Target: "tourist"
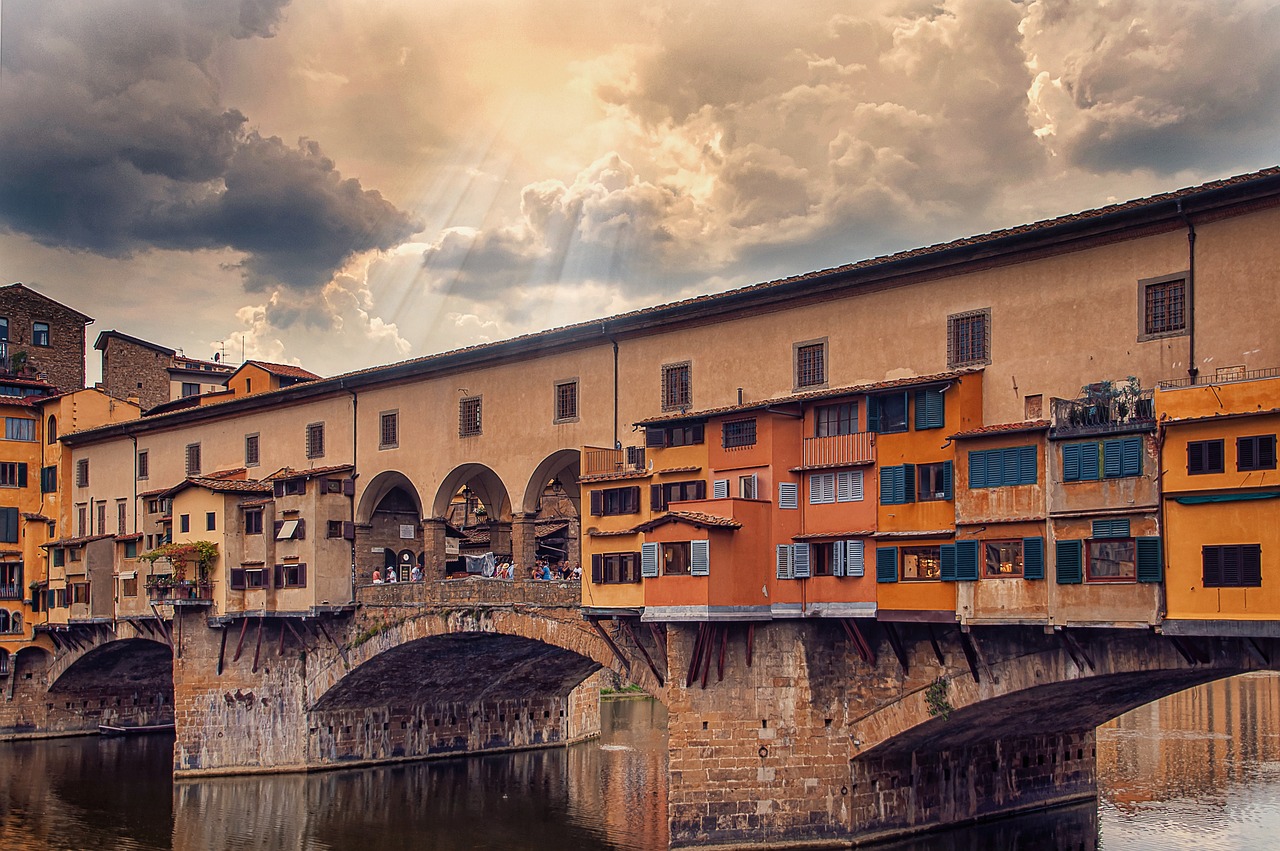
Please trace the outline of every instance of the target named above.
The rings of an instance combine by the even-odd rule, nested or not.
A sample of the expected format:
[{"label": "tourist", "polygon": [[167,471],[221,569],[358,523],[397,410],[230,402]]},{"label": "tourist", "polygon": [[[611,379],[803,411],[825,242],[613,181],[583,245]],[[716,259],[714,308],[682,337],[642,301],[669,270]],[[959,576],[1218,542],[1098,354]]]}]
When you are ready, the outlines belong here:
[{"label": "tourist", "polygon": [[549,565],[546,561],[543,561],[540,572],[539,578],[545,581],[549,581],[554,578]]},{"label": "tourist", "polygon": [[374,569],[372,576],[372,584],[383,584],[383,580],[380,570]]},{"label": "tourist", "polygon": [[570,580],[575,581],[580,581],[582,577],[582,573],[581,566],[575,562],[570,572]]},{"label": "tourist", "polygon": [[398,570],[394,568],[388,570],[387,577],[387,582],[394,585],[398,580]]},{"label": "tourist", "polygon": [[423,581],[423,572],[421,566],[415,565],[411,572],[410,578],[412,582],[419,582]]}]

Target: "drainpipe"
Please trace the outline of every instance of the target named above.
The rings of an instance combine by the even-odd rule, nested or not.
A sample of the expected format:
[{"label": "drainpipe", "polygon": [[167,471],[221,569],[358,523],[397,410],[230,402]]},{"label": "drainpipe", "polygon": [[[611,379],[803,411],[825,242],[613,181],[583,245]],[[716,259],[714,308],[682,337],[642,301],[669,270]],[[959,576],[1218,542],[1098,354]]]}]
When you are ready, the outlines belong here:
[{"label": "drainpipe", "polygon": [[[613,428],[614,450],[621,450],[618,428],[619,414],[619,347],[616,339],[609,337],[613,350]],[[602,333],[607,333],[606,325],[602,322]]]},{"label": "drainpipe", "polygon": [[1188,331],[1188,373],[1191,384],[1196,384],[1199,371],[1196,360],[1195,339],[1195,255],[1196,233],[1193,225],[1183,207],[1182,198],[1176,201],[1178,213],[1187,228],[1188,250],[1188,273],[1186,291],[1186,311]]},{"label": "drainpipe", "polygon": [[[358,397],[355,391],[345,386],[345,381],[341,386],[350,394],[352,401],[352,470],[351,477],[353,482],[352,493],[350,497],[350,516],[354,530],[355,520],[355,502],[354,483],[359,473],[358,464]],[[350,544],[350,577],[351,603],[356,599],[354,595],[356,584],[356,544],[354,532]]]},{"label": "drainpipe", "polygon": [[138,453],[136,433],[129,435],[133,445],[134,464],[133,487],[133,497],[132,501],[133,515],[133,526],[132,533],[136,535],[138,526],[137,509],[137,471],[138,467],[137,463]]}]

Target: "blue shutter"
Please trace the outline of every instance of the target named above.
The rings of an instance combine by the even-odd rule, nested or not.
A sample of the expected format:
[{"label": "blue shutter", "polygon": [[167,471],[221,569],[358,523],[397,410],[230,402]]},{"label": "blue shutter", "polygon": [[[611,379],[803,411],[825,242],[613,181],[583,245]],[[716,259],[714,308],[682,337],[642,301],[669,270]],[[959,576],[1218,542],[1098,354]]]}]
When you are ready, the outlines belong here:
[{"label": "blue shutter", "polygon": [[1102,443],[1103,456],[1103,477],[1108,478],[1119,478],[1122,474],[1122,464],[1121,441],[1117,440],[1109,440]]},{"label": "blue shutter", "polygon": [[729,497],[729,480],[724,479],[713,480],[713,499],[725,499]]},{"label": "blue shutter", "polygon": [[906,503],[916,502],[916,487],[917,483],[916,468],[914,464],[904,464],[902,467],[902,497],[901,502]]},{"label": "blue shutter", "polygon": [[867,431],[873,433],[879,433],[880,429],[880,407],[877,396],[867,396]]},{"label": "blue shutter", "polygon": [[803,578],[809,578],[811,574],[810,559],[810,546],[806,543],[799,543],[792,546],[792,556],[793,576],[798,579]]},{"label": "blue shutter", "polygon": [[898,547],[879,547],[876,551],[876,579],[878,583],[893,583],[898,581]]},{"label": "blue shutter", "polygon": [[881,504],[903,504],[906,500],[905,466],[900,466],[883,467],[880,472]]},{"label": "blue shutter", "polygon": [[1092,521],[1092,538],[1127,538],[1131,536],[1131,524],[1129,519],[1121,518],[1117,519],[1106,519]]},{"label": "blue shutter", "polygon": [[943,392],[935,387],[917,390],[915,394],[915,413],[914,422],[916,431],[941,428],[945,425],[945,413]]},{"label": "blue shutter", "polygon": [[1015,447],[1012,451],[1016,454],[1018,461],[1018,475],[1013,483],[1024,485],[1038,483],[1038,452],[1035,444],[1027,446]]},{"label": "blue shutter", "polygon": [[1121,475],[1126,477],[1142,475],[1143,438],[1139,437],[1130,437],[1121,441],[1122,463]]},{"label": "blue shutter", "polygon": [[690,575],[695,576],[709,576],[709,540],[693,540],[690,545]]},{"label": "blue shutter", "polygon": [[778,483],[779,500],[778,504],[780,509],[798,509],[799,499],[799,486],[797,483],[782,482]]},{"label": "blue shutter", "polygon": [[645,578],[656,578],[659,574],[660,552],[660,544],[656,543],[643,543],[641,549],[641,575]]},{"label": "blue shutter", "polygon": [[1099,453],[1099,444],[1095,442],[1080,444],[1080,480],[1097,480],[1100,476]]},{"label": "blue shutter", "polygon": [[1081,444],[1068,444],[1061,447],[1062,463],[1062,477],[1064,482],[1081,481]]},{"label": "blue shutter", "polygon": [[980,542],[976,540],[968,540],[955,542],[956,556],[956,580],[975,581],[979,579],[979,564]]},{"label": "blue shutter", "polygon": [[953,461],[947,461],[943,465],[942,474],[943,480],[944,500],[953,500]]},{"label": "blue shutter", "polygon": [[844,541],[836,541],[832,543],[832,575],[836,577],[844,577],[846,573],[847,553]]},{"label": "blue shutter", "polygon": [[1021,483],[1020,476],[1021,462],[1018,447],[1009,447],[998,451],[1002,462],[1002,472],[996,486],[1007,486]]},{"label": "blue shutter", "polygon": [[1161,538],[1153,537],[1137,537],[1136,542],[1136,577],[1138,582],[1145,583],[1157,583],[1163,580],[1163,564]]},{"label": "blue shutter", "polygon": [[983,450],[969,451],[969,487],[972,489],[988,487],[987,478],[987,451]]},{"label": "blue shutter", "polygon": [[863,577],[865,573],[865,542],[861,540],[849,540],[844,542],[846,551],[845,570],[845,575],[851,577]]},{"label": "blue shutter", "polygon": [[944,544],[940,546],[940,579],[944,581],[955,581],[957,577],[956,572],[956,549],[955,544]]},{"label": "blue shutter", "polygon": [[28,465],[25,463],[19,463],[17,466],[17,487],[24,488],[28,486]]},{"label": "blue shutter", "polygon": [[1023,575],[1025,580],[1042,580],[1044,576],[1044,537],[1029,537],[1023,539]]},{"label": "blue shutter", "polygon": [[779,580],[792,579],[792,545],[777,545],[776,552],[776,575]]},{"label": "blue shutter", "polygon": [[1082,584],[1082,540],[1057,540],[1055,544],[1055,564],[1056,580],[1058,584]]}]

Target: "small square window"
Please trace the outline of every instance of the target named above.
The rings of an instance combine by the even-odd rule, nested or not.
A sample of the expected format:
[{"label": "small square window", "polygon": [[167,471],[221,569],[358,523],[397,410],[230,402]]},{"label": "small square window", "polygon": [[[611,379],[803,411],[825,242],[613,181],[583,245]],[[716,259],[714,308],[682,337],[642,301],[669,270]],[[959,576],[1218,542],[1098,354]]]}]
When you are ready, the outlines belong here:
[{"label": "small square window", "polygon": [[573,380],[556,383],[554,387],[554,396],[555,414],[554,419],[556,423],[577,421],[579,417],[578,408],[578,382]]},{"label": "small square window", "polygon": [[246,509],[244,513],[243,530],[245,535],[260,535],[263,531],[263,511],[260,507],[253,509]]},{"label": "small square window", "polygon": [[663,411],[680,410],[688,410],[692,405],[691,374],[691,362],[687,361],[680,363],[662,365],[662,407]]},{"label": "small square window", "polygon": [[826,351],[827,341],[825,339],[794,344],[794,385],[797,390],[823,387],[827,385]]},{"label": "small square window", "polygon": [[186,533],[190,532],[190,514],[182,514],[179,516],[180,526],[180,532]]},{"label": "small square window", "polygon": [[1187,334],[1186,285],[1185,272],[1139,281],[1141,319],[1138,340],[1143,341]]},{"label": "small square window", "polygon": [[754,446],[757,441],[757,418],[747,418],[722,422],[722,447],[726,449]]},{"label": "small square window", "polygon": [[662,543],[662,575],[689,575],[691,563],[691,542]]},{"label": "small square window", "polygon": [[460,437],[476,436],[482,434],[482,397],[467,397],[460,400],[459,413],[459,433]]},{"label": "small square window", "polygon": [[990,363],[990,330],[991,310],[987,308],[948,316],[947,343],[949,369]]},{"label": "small square window", "polygon": [[216,530],[216,512],[206,512],[206,531],[212,531]]},{"label": "small square window", "polygon": [[1187,471],[1189,475],[1211,474],[1224,472],[1224,440],[1189,441],[1187,445],[1188,460]]},{"label": "small square window", "polygon": [[50,346],[50,327],[48,323],[44,322],[33,322],[32,344],[38,346],[46,347]]},{"label": "small square window", "polygon": [[398,447],[398,411],[385,411],[380,414],[379,423],[379,449],[390,449]]}]

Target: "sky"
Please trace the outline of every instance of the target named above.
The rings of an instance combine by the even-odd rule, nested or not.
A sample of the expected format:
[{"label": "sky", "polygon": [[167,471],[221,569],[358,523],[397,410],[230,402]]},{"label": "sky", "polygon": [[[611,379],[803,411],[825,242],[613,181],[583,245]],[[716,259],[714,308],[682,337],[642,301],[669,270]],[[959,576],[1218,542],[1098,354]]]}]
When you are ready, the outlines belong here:
[{"label": "sky", "polygon": [[802,273],[1179,188],[1280,163],[1280,2],[1192,0],[790,0],[670,0],[0,0],[0,284],[20,281],[95,318],[88,335],[112,328],[207,358],[276,360],[331,375]]}]

